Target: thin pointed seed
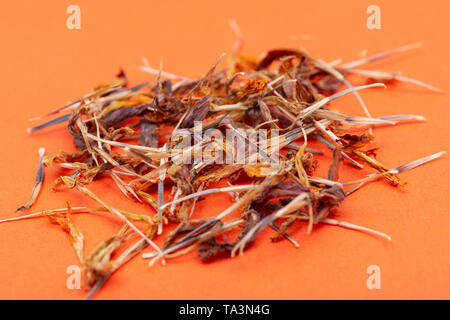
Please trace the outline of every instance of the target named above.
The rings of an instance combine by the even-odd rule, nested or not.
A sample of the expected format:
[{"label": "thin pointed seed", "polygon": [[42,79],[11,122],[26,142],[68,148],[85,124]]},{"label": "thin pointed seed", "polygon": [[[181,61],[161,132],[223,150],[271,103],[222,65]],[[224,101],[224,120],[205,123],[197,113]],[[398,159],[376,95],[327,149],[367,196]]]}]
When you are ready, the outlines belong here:
[{"label": "thin pointed seed", "polygon": [[182,239],[171,246],[162,252],[160,252],[155,256],[153,252],[147,253],[149,254],[144,253],[141,257],[146,258],[155,257],[149,262],[150,266],[152,266],[159,258],[163,258],[165,254],[172,252],[178,249],[179,248],[184,247],[196,241],[197,241],[197,237],[193,237],[194,234],[199,232],[214,224],[219,221],[217,218],[213,218],[203,224],[189,233]]},{"label": "thin pointed seed", "polygon": [[156,75],[160,74],[163,77],[174,80],[183,81],[192,81],[191,79],[181,76],[176,75],[168,72],[163,71],[160,69],[158,70],[153,68],[148,64],[147,60],[144,56],[143,58],[144,66],[140,66],[139,69],[143,72],[149,73],[149,74],[158,76]]},{"label": "thin pointed seed", "polygon": [[[314,133],[312,135],[319,141],[326,145],[327,146],[331,149],[334,150],[336,147],[320,136]],[[341,151],[342,156],[349,160],[351,162],[355,165],[361,168],[364,168],[364,166],[353,159],[345,153],[346,152]]]},{"label": "thin pointed seed", "polygon": [[426,119],[426,118],[420,115],[392,115],[388,116],[384,116],[375,118],[377,119],[391,121],[411,120],[425,121]]},{"label": "thin pointed seed", "polygon": [[127,191],[123,185],[123,181],[121,181],[119,177],[113,172],[110,173],[112,174],[110,174],[112,178],[121,192],[125,195],[125,197],[129,198]]},{"label": "thin pointed seed", "polygon": [[[157,201],[158,209],[157,216],[160,218],[162,215],[163,198],[164,192],[164,182],[161,177],[158,182],[158,197]],[[163,224],[162,226],[162,221],[158,221],[158,228],[157,233],[159,236],[162,232]]]},{"label": "thin pointed seed", "polygon": [[396,171],[399,173],[415,168],[421,165],[436,159],[446,154],[446,151],[443,151],[424,157],[404,165],[402,165],[394,169],[394,171]]},{"label": "thin pointed seed", "polygon": [[425,88],[435,92],[444,93],[444,90],[441,89],[428,84],[418,80],[400,75],[394,78],[399,81],[408,82]]},{"label": "thin pointed seed", "polygon": [[355,69],[343,69],[348,72],[362,75],[366,77],[373,78],[382,81],[396,80],[402,82],[406,82],[414,84],[425,88],[429,90],[441,93],[445,92],[441,89],[423,82],[412,78],[403,76],[397,73],[393,73],[378,71],[369,70]]},{"label": "thin pointed seed", "polygon": [[[313,113],[316,110],[320,108],[325,105],[331,101],[336,99],[351,92],[353,92],[369,88],[378,87],[382,87],[386,88],[386,85],[382,83],[372,83],[374,84],[365,85],[361,86],[353,87],[347,89],[332,95],[332,96],[324,98],[321,100],[304,109],[301,113],[301,117],[306,117]],[[370,114],[369,117],[371,117]]]},{"label": "thin pointed seed", "polygon": [[91,289],[87,295],[84,299],[85,300],[90,300],[93,296],[101,287],[110,277],[112,274],[112,272],[108,272],[108,273],[98,280],[95,284]]},{"label": "thin pointed seed", "polygon": [[142,256],[144,259],[156,257],[158,254],[159,253],[155,250],[156,251],[152,251],[147,253],[142,254]]},{"label": "thin pointed seed", "polygon": [[68,120],[72,115],[72,113],[70,113],[58,117],[48,121],[40,125],[30,128],[27,129],[28,134],[29,133],[33,133],[40,130],[44,129],[50,126],[64,122]]},{"label": "thin pointed seed", "polygon": [[353,68],[358,66],[364,64],[378,60],[392,55],[398,53],[417,48],[422,46],[422,43],[412,43],[414,44],[410,44],[397,48],[383,52],[375,54],[366,58],[359,59],[342,65],[338,68]]},{"label": "thin pointed seed", "polygon": [[164,209],[169,206],[173,204],[179,203],[193,198],[210,194],[217,193],[235,191],[242,191],[249,190],[255,187],[254,183],[247,185],[243,185],[235,186],[220,188],[216,188],[205,190],[191,194],[173,201],[167,203],[161,206],[161,209]]},{"label": "thin pointed seed", "polygon": [[231,252],[231,257],[234,257],[237,250],[239,250],[239,254],[242,255],[245,247],[248,241],[252,238],[254,234],[258,232],[263,228],[277,219],[283,216],[299,209],[308,204],[306,200],[307,195],[303,193],[298,196],[292,200],[285,206],[280,209],[274,213],[270,215],[265,217],[260,221],[250,230],[246,234],[240,241],[236,244]]},{"label": "thin pointed seed", "polygon": [[[64,110],[73,109],[78,107],[81,105],[82,101],[91,97],[94,95],[100,93],[97,91],[84,96],[84,97],[57,109],[42,116],[30,119],[30,121],[35,121],[58,113]],[[149,84],[147,81],[127,90],[126,89],[125,93],[130,92],[135,92],[139,90]],[[108,100],[117,96],[117,94],[111,93],[110,95],[103,98],[98,99],[99,102],[103,101]],[[120,87],[113,87],[108,88],[106,91],[102,91],[103,95],[105,93],[116,91],[120,89]],[[43,129],[42,125],[34,128],[28,129],[30,133],[38,130]],[[62,117],[57,118],[49,121],[46,126],[49,126],[53,124],[60,123],[54,121]],[[123,95],[124,92],[119,92],[118,95]],[[65,120],[60,119],[59,121],[64,122]],[[91,103],[86,103],[87,106]]]},{"label": "thin pointed seed", "polygon": [[374,118],[370,118],[354,116],[350,116],[346,118],[345,117],[345,121],[350,123],[361,124],[370,124],[368,125],[375,124],[389,124],[393,125],[397,124],[393,121],[387,120],[388,119]]},{"label": "thin pointed seed", "polygon": [[341,185],[347,185],[354,184],[367,181],[374,179],[376,179],[387,174],[398,174],[415,168],[426,163],[436,159],[440,157],[445,154],[446,154],[446,151],[442,151],[437,153],[436,153],[429,156],[425,157],[419,159],[403,165],[401,165],[395,168],[390,169],[384,172],[380,172],[372,174],[367,175],[365,178],[357,180],[344,183]]},{"label": "thin pointed seed", "polygon": [[354,230],[362,231],[374,234],[387,239],[387,240],[391,241],[391,237],[388,235],[382,232],[377,231],[366,227],[360,226],[346,222],[328,218],[326,218],[322,220],[321,219],[320,223],[324,223],[326,224],[338,226]]},{"label": "thin pointed seed", "polygon": [[[332,66],[327,64],[321,60],[317,60],[316,62],[316,66],[326,71],[332,75],[346,85],[349,89],[353,88],[352,84],[337,70]],[[352,93],[362,107],[365,114],[370,118],[372,117],[366,105],[357,91],[352,91]]]},{"label": "thin pointed seed", "polygon": [[347,182],[342,184],[344,186],[358,183],[359,184],[355,187],[346,191],[345,192],[346,196],[354,192],[367,183],[375,180],[388,174],[398,174],[408,170],[410,170],[440,157],[446,153],[446,151],[442,151],[431,155],[411,162],[386,171],[384,172],[380,172],[368,175],[364,178],[354,181]]},{"label": "thin pointed seed", "polygon": [[[51,215],[54,214],[61,212],[66,212],[68,208],[61,208],[59,209],[45,210],[38,212],[32,213],[25,215],[14,217],[4,219],[0,220],[0,223],[4,223],[9,222],[23,220],[40,217],[44,217],[43,214]],[[71,207],[72,213],[81,213],[94,211],[98,209],[99,208],[78,207]]]},{"label": "thin pointed seed", "polygon": [[[179,249],[187,246],[195,242],[208,238],[209,236],[213,236],[218,233],[222,232],[226,230],[244,222],[243,218],[233,221],[223,224],[222,228],[219,231],[209,230],[202,234],[192,238],[186,240],[186,241],[182,242],[178,242],[168,248],[164,251],[160,253],[149,262],[149,265],[152,266],[158,259],[162,258],[166,255]],[[145,258],[147,257],[144,253],[143,256]]]},{"label": "thin pointed seed", "polygon": [[308,179],[310,182],[322,184],[332,186],[336,185],[341,186],[343,186],[343,184],[338,182],[322,178],[316,177],[308,176]]},{"label": "thin pointed seed", "polygon": [[[163,170],[160,174],[158,184],[158,195],[157,204],[158,208],[157,213],[157,217],[160,218],[162,217],[162,211],[163,211],[162,207],[164,203],[164,197],[163,199],[164,193],[164,182],[166,174],[166,170]],[[163,229],[163,222],[161,218],[159,222],[158,220],[158,225],[157,234],[159,235],[162,233]],[[165,144],[162,149],[167,151],[167,144]],[[163,159],[159,164],[164,165],[166,161]]]},{"label": "thin pointed seed", "polygon": [[82,99],[79,99],[75,101],[57,109],[41,116],[29,119],[29,121],[35,121],[40,120],[51,115],[57,114],[62,111],[68,109],[72,107],[77,107],[81,105],[81,103]]},{"label": "thin pointed seed", "polygon": [[[287,232],[283,231],[281,234],[288,240],[297,248],[300,247],[300,246],[297,241],[290,236]],[[271,228],[278,232],[280,231],[280,228],[276,225],[273,223],[269,225]]]},{"label": "thin pointed seed", "polygon": [[[48,113],[38,117],[30,119],[30,121],[40,120],[41,119],[48,116],[56,114],[64,110],[71,109],[78,107],[81,105],[82,101],[90,98],[96,95],[102,94],[109,93],[122,89],[122,85],[119,85],[115,84],[117,85],[112,85],[108,88],[103,90],[99,90],[90,93],[77,100],[66,105],[62,107],[56,109]],[[134,92],[149,84],[148,82],[144,82],[144,83],[138,85],[134,87],[129,89],[130,92]],[[110,96],[115,94],[113,92]]]},{"label": "thin pointed seed", "polygon": [[96,136],[89,133],[87,133],[87,137],[96,141],[100,141],[106,144],[117,147],[122,148],[126,150],[126,148],[138,150],[146,152],[153,154],[161,154],[167,157],[168,155],[163,153],[163,151],[159,148],[154,148],[137,145],[134,145],[115,141],[99,138]]},{"label": "thin pointed seed", "polygon": [[29,201],[24,205],[16,209],[16,213],[18,211],[24,211],[31,207],[34,203],[39,194],[40,191],[43,183],[44,177],[44,167],[42,162],[45,151],[45,149],[44,148],[40,148],[38,152],[39,154],[39,161],[38,168],[35,180],[35,184],[32,190],[32,192]]},{"label": "thin pointed seed", "polygon": [[148,86],[150,83],[147,81],[130,88],[131,93],[132,92],[135,92],[146,86]]}]

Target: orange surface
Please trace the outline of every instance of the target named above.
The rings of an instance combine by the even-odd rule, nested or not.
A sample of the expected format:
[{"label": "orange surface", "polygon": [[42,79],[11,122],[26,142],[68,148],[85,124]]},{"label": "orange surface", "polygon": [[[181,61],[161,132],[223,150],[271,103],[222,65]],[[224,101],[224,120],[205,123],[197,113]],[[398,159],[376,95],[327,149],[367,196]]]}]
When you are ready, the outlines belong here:
[{"label": "orange surface", "polygon": [[[346,61],[359,58],[363,49],[373,53],[419,41],[425,43],[422,48],[387,59],[370,66],[389,71],[402,71],[407,75],[450,91],[449,68],[450,45],[448,41],[450,3],[445,1],[196,1],[58,1],[3,1],[0,12],[0,28],[2,47],[0,52],[1,76],[1,187],[0,218],[15,216],[14,209],[27,201],[34,182],[38,147],[45,146],[48,154],[64,149],[74,150],[68,132],[59,127],[29,136],[24,130],[30,126],[28,119],[42,114],[79,97],[99,83],[111,82],[120,67],[124,67],[133,85],[145,80],[148,76],[137,69],[144,55],[157,68],[161,57],[166,71],[188,76],[196,76],[205,72],[222,52],[230,52],[235,38],[226,21],[233,17],[240,26],[245,38],[244,53],[255,55],[274,47],[305,47],[311,55],[329,62],[339,57]],[[193,253],[149,268],[146,260],[137,257],[112,277],[96,297],[102,299],[208,299],[423,298],[450,298],[449,181],[449,155],[402,175],[407,184],[405,188],[395,188],[381,181],[369,185],[347,199],[339,212],[339,219],[373,228],[389,234],[393,242],[333,226],[317,226],[309,237],[303,224],[294,227],[290,233],[302,246],[296,249],[287,241],[270,244],[271,231],[266,229],[244,256],[205,264]],[[0,298],[81,299],[86,292],[66,289],[66,268],[77,260],[67,235],[57,226],[42,218],[0,225]],[[427,121],[377,129],[374,133],[380,147],[378,159],[391,167],[443,150],[448,150],[449,95],[432,93],[412,85],[401,84],[385,89],[374,89],[360,92],[374,116],[393,114],[421,114]],[[89,252],[102,240],[116,232],[121,224],[117,219],[99,215],[77,215],[73,218],[85,236]],[[51,189],[52,182],[62,171],[57,168],[46,170],[46,181],[38,201],[31,211],[63,207],[67,199],[73,206],[94,204],[91,200],[73,191],[54,193]],[[109,179],[105,178],[92,186],[110,204],[129,211],[154,213],[132,201],[124,201]],[[228,195],[215,195],[198,204],[198,217],[214,216],[230,204]],[[368,30],[366,26],[366,7],[374,2],[381,7],[381,30]],[[67,30],[66,25],[66,7],[74,3],[81,7],[81,30]],[[347,96],[332,104],[332,108],[351,114],[363,115],[354,97]],[[378,265],[381,269],[381,290],[368,290],[366,286],[368,265]],[[367,173],[345,165],[340,181],[349,180]],[[323,175],[332,156],[328,150],[322,159],[318,174]],[[304,34],[311,36],[312,40],[301,40]]]}]

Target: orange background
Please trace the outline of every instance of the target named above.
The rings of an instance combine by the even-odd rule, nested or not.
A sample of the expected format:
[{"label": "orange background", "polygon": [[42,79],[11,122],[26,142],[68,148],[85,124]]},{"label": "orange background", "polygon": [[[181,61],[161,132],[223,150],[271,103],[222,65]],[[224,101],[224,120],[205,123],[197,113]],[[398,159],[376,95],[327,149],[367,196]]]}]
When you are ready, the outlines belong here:
[{"label": "orange background", "polygon": [[[449,57],[450,5],[448,1],[186,1],[46,1],[3,1],[0,12],[1,132],[0,182],[1,186],[0,218],[15,216],[14,210],[28,200],[34,181],[39,147],[44,146],[49,154],[65,149],[74,150],[69,133],[60,126],[29,136],[25,131],[31,124],[28,120],[82,96],[97,84],[112,81],[121,66],[125,69],[133,85],[149,78],[138,70],[143,55],[157,68],[162,57],[165,71],[192,77],[206,72],[222,52],[230,52],[235,38],[228,24],[228,18],[235,18],[244,35],[244,53],[257,55],[273,47],[305,47],[312,56],[328,61],[338,58],[348,61],[358,58],[364,48],[371,54],[418,41],[425,43],[422,48],[375,63],[370,66],[388,71],[402,71],[407,75],[450,91]],[[137,257],[114,275],[95,298],[105,299],[245,299],[388,298],[450,298],[449,181],[449,155],[402,175],[407,184],[405,188],[395,188],[381,181],[370,184],[347,199],[339,212],[339,219],[377,229],[390,235],[393,242],[333,226],[316,226],[309,237],[301,223],[291,229],[291,235],[302,245],[297,250],[287,241],[270,244],[271,230],[265,230],[244,256],[205,264],[193,253],[148,268],[147,260]],[[0,224],[0,298],[81,299],[86,292],[66,289],[66,268],[77,260],[66,233],[45,218]],[[374,133],[379,146],[378,159],[390,168],[448,148],[449,95],[432,93],[412,85],[401,84],[385,89],[373,89],[360,92],[373,116],[396,114],[421,114],[427,121],[377,129]],[[122,223],[110,215],[74,215],[75,222],[85,235],[87,252],[91,251],[99,242],[117,232]],[[94,202],[73,191],[51,192],[52,181],[64,170],[51,168],[46,170],[46,180],[38,201],[30,211],[63,207],[67,199],[74,206],[95,206]],[[111,180],[104,178],[91,186],[110,205],[133,212],[153,214],[152,210],[132,201],[125,201]],[[197,217],[214,216],[230,204],[229,195],[216,195],[198,203]],[[332,103],[331,107],[350,114],[362,115],[362,111],[352,95]],[[68,30],[66,9],[71,3],[81,6],[81,30]],[[368,30],[366,9],[371,3],[381,6],[381,30]],[[366,269],[370,264],[381,267],[381,290],[368,290]],[[371,170],[357,171],[346,163],[340,181],[347,181],[364,175]],[[323,176],[332,157],[328,149],[321,159],[318,176]],[[311,36],[312,40],[301,40],[304,34]]]}]

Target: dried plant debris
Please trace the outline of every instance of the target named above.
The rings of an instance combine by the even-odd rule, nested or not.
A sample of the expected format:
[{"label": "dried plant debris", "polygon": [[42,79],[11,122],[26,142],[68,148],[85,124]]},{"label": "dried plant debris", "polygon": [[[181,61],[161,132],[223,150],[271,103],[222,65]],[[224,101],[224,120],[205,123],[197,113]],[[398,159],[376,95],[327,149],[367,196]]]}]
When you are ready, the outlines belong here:
[{"label": "dried plant debris", "polygon": [[[150,264],[179,256],[195,249],[202,260],[211,261],[219,257],[231,257],[248,249],[264,228],[271,227],[274,231],[272,242],[285,238],[299,248],[289,231],[292,224],[305,222],[309,234],[319,222],[360,231],[391,239],[384,233],[331,218],[345,199],[370,181],[383,178],[394,186],[403,187],[399,174],[442,156],[444,151],[390,169],[375,157],[374,134],[378,126],[394,125],[401,121],[424,121],[423,117],[415,115],[394,115],[371,117],[371,104],[364,102],[358,92],[396,81],[410,82],[434,91],[439,89],[396,73],[362,70],[360,66],[419,46],[414,44],[343,64],[338,61],[328,63],[310,56],[301,49],[271,49],[260,59],[240,55],[242,36],[234,21],[231,25],[238,37],[225,69],[219,68],[223,54],[201,78],[193,79],[152,68],[145,58],[141,70],[155,76],[153,83],[148,82],[129,88],[126,74],[121,71],[116,82],[100,85],[74,102],[35,119],[53,118],[28,130],[31,133],[65,121],[78,151],[47,155],[40,149],[39,171],[30,201],[18,210],[25,211],[34,203],[42,184],[45,167],[61,167],[64,173],[54,184],[55,191],[71,187],[99,203],[99,208],[75,207],[60,208],[6,219],[2,222],[45,216],[62,227],[68,233],[84,271],[86,288],[90,288],[89,299],[115,271],[150,245],[154,249],[143,254],[143,258],[151,258]],[[110,212],[124,221],[124,226],[117,234],[104,241],[85,259],[83,253],[83,235],[70,219],[72,213]],[[101,176],[107,176],[127,200],[140,202],[146,213],[129,213],[110,206],[87,187]],[[214,217],[203,219],[196,218],[196,203],[215,193],[230,197],[233,204]],[[361,115],[347,115],[330,109],[332,101],[346,94],[353,94],[362,108]],[[377,171],[356,181],[339,182],[340,169],[345,165],[357,171],[363,168]],[[320,155],[325,152],[308,147],[309,141],[317,141],[333,151],[332,161],[322,161]],[[354,87],[347,79],[348,74],[355,74],[375,83]],[[326,177],[314,176],[317,165],[329,167]],[[179,224],[169,235],[164,232],[164,224]],[[154,238],[165,235],[164,245],[160,248],[153,242]],[[245,177],[246,184],[239,184],[238,177]],[[169,194],[169,201],[164,202],[164,193]]]},{"label": "dried plant debris", "polygon": [[47,216],[50,221],[54,223],[59,224],[63,230],[69,233],[72,244],[79,259],[80,263],[84,262],[83,256],[84,240],[84,236],[74,224],[71,219],[71,215],[72,209],[69,203],[67,201],[67,211],[59,213],[50,213],[44,212],[43,215]]}]

